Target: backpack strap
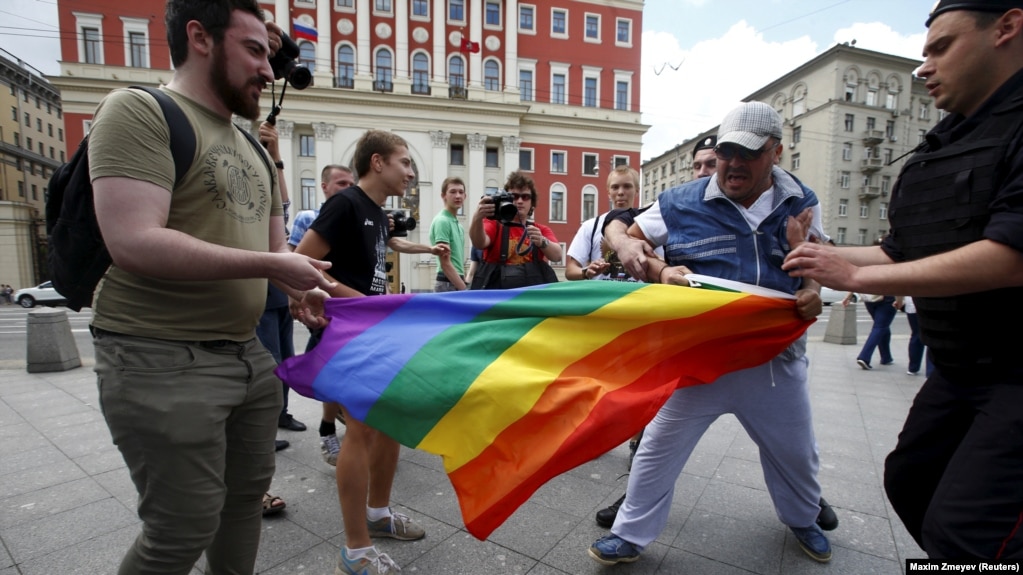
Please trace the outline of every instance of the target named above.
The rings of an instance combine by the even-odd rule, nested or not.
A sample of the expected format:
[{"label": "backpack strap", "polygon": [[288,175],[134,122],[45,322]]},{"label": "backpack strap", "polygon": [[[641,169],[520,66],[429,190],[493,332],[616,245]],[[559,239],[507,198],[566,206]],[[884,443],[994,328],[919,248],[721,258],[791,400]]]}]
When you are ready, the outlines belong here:
[{"label": "backpack strap", "polygon": [[158,103],[162,111],[170,132],[170,147],[175,167],[175,185],[179,184],[192,165],[196,149],[196,143],[195,134],[190,122],[178,104],[169,96],[159,89],[145,86],[132,86],[129,88],[143,91],[151,95]]},{"label": "backpack strap", "polygon": [[505,265],[508,257],[507,252],[507,248],[509,244],[510,232],[509,228],[503,224],[499,223],[498,224],[501,229],[500,258],[500,265]]}]

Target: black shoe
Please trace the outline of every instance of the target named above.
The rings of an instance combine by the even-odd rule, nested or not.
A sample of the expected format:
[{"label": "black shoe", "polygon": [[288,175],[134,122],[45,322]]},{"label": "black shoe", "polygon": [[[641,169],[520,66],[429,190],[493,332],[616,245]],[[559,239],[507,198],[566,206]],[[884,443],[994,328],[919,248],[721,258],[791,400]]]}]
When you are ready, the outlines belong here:
[{"label": "black shoe", "polygon": [[290,443],[286,440],[275,440],[275,451],[280,451],[290,446]]},{"label": "black shoe", "polygon": [[279,418],[278,427],[281,428],[293,431],[303,431],[307,429],[307,426],[303,423],[297,420],[290,414],[282,414]]},{"label": "black shoe", "polygon": [[596,513],[595,520],[598,525],[605,528],[611,528],[616,518],[618,511],[626,496],[624,493],[619,499],[607,508],[600,510]]},{"label": "black shoe", "polygon": [[839,523],[837,516],[834,510],[826,501],[822,496],[819,503],[821,509],[817,518],[816,523],[822,530],[829,531],[836,529]]}]

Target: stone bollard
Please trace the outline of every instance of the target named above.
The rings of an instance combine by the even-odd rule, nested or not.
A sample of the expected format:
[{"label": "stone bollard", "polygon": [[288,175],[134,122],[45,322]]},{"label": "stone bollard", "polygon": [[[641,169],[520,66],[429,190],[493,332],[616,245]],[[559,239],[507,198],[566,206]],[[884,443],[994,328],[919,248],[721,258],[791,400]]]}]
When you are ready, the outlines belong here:
[{"label": "stone bollard", "polygon": [[843,306],[837,302],[830,306],[831,310],[824,338],[824,342],[846,345],[855,345],[857,342],[857,331],[856,327],[857,313],[857,303],[851,303],[847,306]]},{"label": "stone bollard", "polygon": [[27,322],[27,369],[29,373],[64,371],[82,366],[79,352],[72,334],[66,310],[46,308],[29,312]]}]

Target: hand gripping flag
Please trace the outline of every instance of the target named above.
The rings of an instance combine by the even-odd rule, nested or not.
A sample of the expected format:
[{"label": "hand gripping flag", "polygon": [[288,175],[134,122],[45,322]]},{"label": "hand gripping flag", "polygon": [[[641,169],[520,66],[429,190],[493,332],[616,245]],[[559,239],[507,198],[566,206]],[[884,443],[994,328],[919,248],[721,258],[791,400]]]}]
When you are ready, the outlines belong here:
[{"label": "hand gripping flag", "polygon": [[645,426],[677,387],[708,383],[725,373],[758,365],[776,356],[803,333],[811,322],[798,319],[793,301],[738,293],[636,283],[604,282],[566,282],[521,289],[418,294],[327,300],[325,312],[331,319],[319,344],[310,352],[285,361],[276,372],[293,390],[312,398],[342,403],[353,417],[408,446],[440,455],[458,498],[467,531],[483,540],[548,480],[617,447]]}]

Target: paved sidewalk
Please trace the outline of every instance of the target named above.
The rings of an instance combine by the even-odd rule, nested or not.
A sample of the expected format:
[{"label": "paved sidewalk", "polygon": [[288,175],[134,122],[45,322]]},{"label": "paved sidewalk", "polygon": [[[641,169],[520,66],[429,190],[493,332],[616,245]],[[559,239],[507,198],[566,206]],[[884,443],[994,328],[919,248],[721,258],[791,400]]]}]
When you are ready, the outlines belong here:
[{"label": "paved sidewalk", "polygon": [[[464,531],[454,494],[437,457],[404,448],[393,492],[393,505],[421,521],[428,531],[425,540],[408,543],[385,541],[378,543],[406,572],[435,575],[676,574],[698,575],[901,574],[905,558],[925,556],[904,530],[885,497],[881,483],[884,458],[893,446],[910,403],[923,378],[905,375],[905,336],[892,338],[898,364],[863,372],[854,365],[859,346],[823,343],[823,325],[810,330],[811,391],[822,466],[820,476],[826,498],[835,506],[841,523],[829,536],[834,550],[831,564],[819,565],[805,556],[790,533],[777,519],[764,485],[756,447],[732,416],[723,417],[707,432],[681,476],[667,529],[636,563],[607,568],[588,559],[586,548],[605,531],[594,524],[593,514],[622,495],[628,455],[625,445],[552,481],[538,492],[488,540],[481,543]],[[82,350],[84,367],[60,373],[27,374],[23,366],[0,372],[0,575],[112,574],[141,526],[135,514],[135,491],[98,408],[91,349]],[[319,403],[291,394],[291,412],[311,428],[301,433],[281,431],[279,437],[291,441],[291,447],[278,453],[278,466],[271,491],[288,502],[285,513],[265,519],[256,571],[262,574],[332,574],[343,530],[332,469],[321,461],[316,427],[320,413]]]}]

